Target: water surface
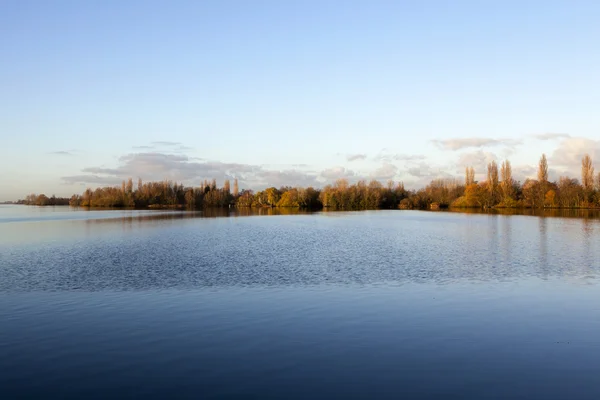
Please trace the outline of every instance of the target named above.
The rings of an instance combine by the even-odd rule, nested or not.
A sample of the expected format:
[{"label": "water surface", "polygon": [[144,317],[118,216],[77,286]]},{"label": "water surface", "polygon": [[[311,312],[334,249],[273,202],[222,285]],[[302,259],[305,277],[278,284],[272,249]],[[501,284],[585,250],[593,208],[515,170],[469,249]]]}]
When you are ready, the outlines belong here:
[{"label": "water surface", "polygon": [[596,219],[400,211],[247,216],[251,211],[188,213],[173,211],[83,211],[61,207],[51,208],[0,206],[0,398],[28,397],[85,398],[137,397],[238,398],[489,398],[600,399],[600,294],[598,286],[600,221]]}]

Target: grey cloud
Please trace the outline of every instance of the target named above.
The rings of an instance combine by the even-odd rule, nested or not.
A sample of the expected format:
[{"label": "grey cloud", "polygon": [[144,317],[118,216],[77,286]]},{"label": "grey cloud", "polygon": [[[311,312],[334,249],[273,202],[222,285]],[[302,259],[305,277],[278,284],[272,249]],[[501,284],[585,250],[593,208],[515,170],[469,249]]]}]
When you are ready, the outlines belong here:
[{"label": "grey cloud", "polygon": [[498,160],[497,154],[490,152],[486,152],[482,150],[479,150],[474,152],[464,153],[459,156],[457,165],[463,168],[468,167],[473,167],[477,175],[478,174],[484,174],[487,170],[487,166],[490,162]]},{"label": "grey cloud", "polygon": [[175,146],[182,145],[180,142],[164,141],[154,141],[150,144],[157,146]]},{"label": "grey cloud", "polygon": [[568,134],[566,133],[541,133],[543,134],[539,134],[531,135],[535,138],[541,140],[551,140],[572,137]]},{"label": "grey cloud", "polygon": [[281,171],[273,170],[267,170],[261,171],[256,174],[257,178],[255,185],[258,189],[270,186],[280,187],[289,185],[306,187],[311,186],[315,186],[318,184],[316,175],[307,173],[293,169],[289,169]]},{"label": "grey cloud", "polygon": [[367,155],[365,154],[348,154],[346,158],[349,162],[361,160],[365,160],[367,157]]},{"label": "grey cloud", "polygon": [[457,139],[437,140],[432,140],[432,143],[442,150],[448,150],[455,151],[467,148],[476,147],[486,147],[501,146],[514,147],[522,143],[522,140],[516,139],[504,139],[482,138],[455,138]]},{"label": "grey cloud", "polygon": [[82,172],[94,174],[101,174],[116,175],[120,174],[118,169],[105,168],[99,167],[90,167],[82,169]]},{"label": "grey cloud", "polygon": [[49,154],[56,155],[62,155],[69,156],[74,155],[72,151],[60,150],[62,151],[57,151],[49,152]]},{"label": "grey cloud", "polygon": [[350,178],[356,176],[356,173],[341,166],[329,168],[321,171],[320,176],[328,180],[333,180],[345,178]]},{"label": "grey cloud", "polygon": [[122,156],[118,159],[119,164],[116,168],[88,167],[81,170],[86,174],[71,176],[66,176],[61,179],[68,183],[111,184],[117,184],[130,177],[136,178],[140,177],[145,180],[158,180],[169,179],[193,185],[205,179],[210,179],[214,178],[221,182],[226,179],[238,178],[241,184],[250,185],[255,188],[280,185],[315,185],[317,175],[295,170],[269,170],[257,165],[230,163],[215,161],[198,162],[184,155],[152,152],[150,153],[133,153]]},{"label": "grey cloud", "polygon": [[181,145],[175,149],[178,151],[186,151],[193,150],[193,148],[189,146]]},{"label": "grey cloud", "polygon": [[398,168],[392,164],[386,163],[381,166],[371,173],[371,178],[378,180],[386,180],[393,179],[398,173]]},{"label": "grey cloud", "polygon": [[533,166],[529,165],[522,165],[514,166],[513,164],[512,168],[513,178],[518,181],[522,183],[528,178],[535,179],[537,174],[537,168]]},{"label": "grey cloud", "polygon": [[133,146],[132,148],[136,150],[150,150],[156,148],[153,146],[142,145],[140,146]]},{"label": "grey cloud", "polygon": [[110,177],[94,175],[74,175],[60,178],[67,184],[88,184],[111,185],[116,185],[121,183],[123,180],[115,177]]},{"label": "grey cloud", "polygon": [[414,167],[408,168],[406,172],[410,175],[418,178],[431,176],[433,173],[432,169],[429,165],[424,163],[420,163],[419,165]]},{"label": "grey cloud", "polygon": [[401,172],[408,174],[410,182],[411,180],[416,187],[423,187],[428,184],[434,179],[445,178],[455,178],[456,176],[448,172],[449,169],[448,166],[439,166],[430,165],[429,163],[421,162]]}]

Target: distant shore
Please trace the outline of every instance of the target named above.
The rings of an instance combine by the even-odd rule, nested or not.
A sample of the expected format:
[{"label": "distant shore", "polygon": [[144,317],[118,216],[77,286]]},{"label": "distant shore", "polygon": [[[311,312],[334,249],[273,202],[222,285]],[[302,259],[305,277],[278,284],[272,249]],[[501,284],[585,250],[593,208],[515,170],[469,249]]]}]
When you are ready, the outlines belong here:
[{"label": "distant shore", "polygon": [[215,178],[211,181],[206,180],[197,187],[190,187],[173,181],[145,182],[139,179],[135,190],[132,178],[122,182],[121,186],[88,189],[81,195],[74,195],[69,198],[32,194],[16,203],[31,205],[66,205],[86,207],[188,209],[245,207],[296,208],[310,210],[427,209],[434,210],[450,208],[459,209],[600,209],[600,173],[595,175],[590,156],[586,154],[582,159],[581,183],[576,179],[563,176],[554,182],[548,181],[548,167],[546,156],[542,155],[538,164],[537,179],[527,179],[522,183],[513,179],[511,163],[506,159],[500,166],[493,161],[487,165],[487,179],[480,182],[475,180],[476,175],[473,167],[466,167],[464,182],[454,178],[433,179],[425,188],[417,190],[407,190],[402,182],[397,183],[391,180],[383,184],[377,180],[357,182],[351,185],[347,179],[339,179],[333,184],[321,188],[283,186],[279,188],[270,187],[261,191],[240,190],[238,180],[225,180],[222,187],[218,187]]}]

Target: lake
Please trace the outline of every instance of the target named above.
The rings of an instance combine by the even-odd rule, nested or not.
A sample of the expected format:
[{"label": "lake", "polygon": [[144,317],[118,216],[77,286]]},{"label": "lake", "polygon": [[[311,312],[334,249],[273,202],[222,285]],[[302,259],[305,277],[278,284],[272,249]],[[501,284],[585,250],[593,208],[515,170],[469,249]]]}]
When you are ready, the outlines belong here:
[{"label": "lake", "polygon": [[414,211],[315,212],[311,213],[229,210],[206,212],[81,210],[0,205],[0,398],[245,398],[268,399],[332,398],[491,399],[600,399],[600,219]]}]

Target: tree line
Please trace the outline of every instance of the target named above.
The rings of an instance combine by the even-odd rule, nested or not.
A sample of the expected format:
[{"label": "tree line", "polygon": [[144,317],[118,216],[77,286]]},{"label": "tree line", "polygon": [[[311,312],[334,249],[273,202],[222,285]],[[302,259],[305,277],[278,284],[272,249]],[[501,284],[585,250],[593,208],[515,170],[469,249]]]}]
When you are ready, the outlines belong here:
[{"label": "tree line", "polygon": [[600,207],[600,173],[594,176],[594,167],[590,156],[586,154],[582,159],[581,180],[564,176],[552,183],[548,178],[548,164],[545,154],[540,158],[536,179],[527,179],[522,183],[513,179],[511,162],[505,159],[499,166],[494,160],[487,165],[486,179],[480,182],[476,181],[473,167],[466,167],[464,181],[454,178],[436,179],[420,190],[405,190],[403,183],[389,181],[384,185],[376,180],[359,182],[351,184],[344,178],[320,189],[311,187],[270,187],[262,191],[240,190],[237,179],[232,182],[225,180],[222,187],[218,187],[215,178],[211,181],[205,180],[195,187],[187,186],[173,181],[145,182],[139,179],[135,188],[132,179],[122,182],[121,187],[105,187],[87,190],[80,195],[74,195],[69,199],[31,194],[22,203],[36,205],[67,205],[85,207],[181,208],[192,209],[237,207],[242,208],[255,207],[345,210],[386,209],[432,209],[452,207],[457,208],[593,208]]},{"label": "tree line", "polygon": [[57,197],[53,195],[49,197],[44,194],[36,195],[38,194],[29,194],[25,199],[19,200],[14,204],[20,204],[42,206],[55,206],[70,205],[70,199],[68,198]]}]

